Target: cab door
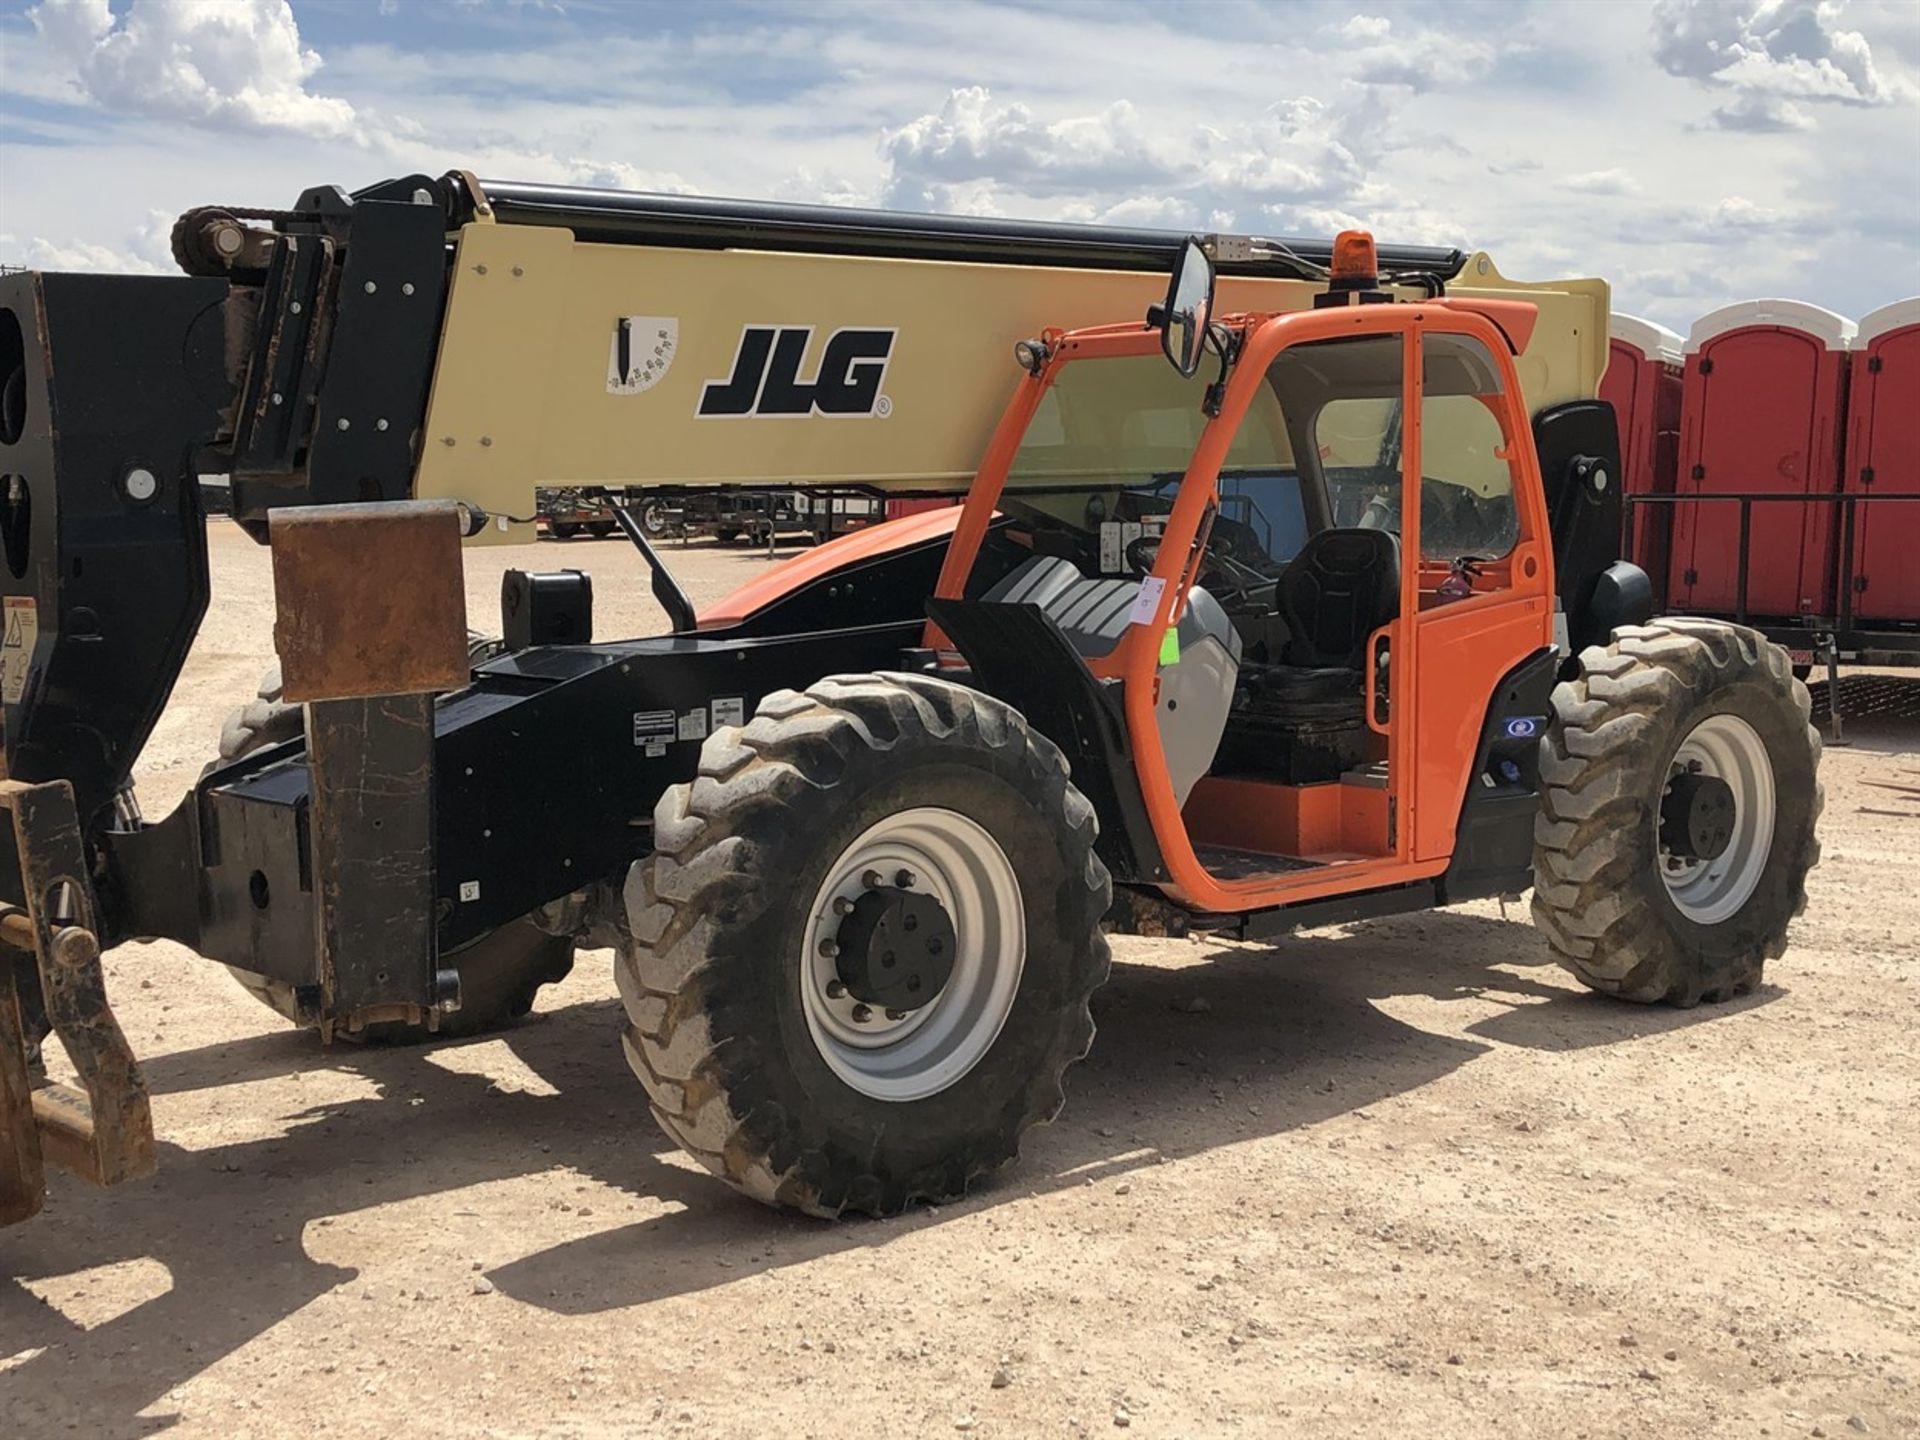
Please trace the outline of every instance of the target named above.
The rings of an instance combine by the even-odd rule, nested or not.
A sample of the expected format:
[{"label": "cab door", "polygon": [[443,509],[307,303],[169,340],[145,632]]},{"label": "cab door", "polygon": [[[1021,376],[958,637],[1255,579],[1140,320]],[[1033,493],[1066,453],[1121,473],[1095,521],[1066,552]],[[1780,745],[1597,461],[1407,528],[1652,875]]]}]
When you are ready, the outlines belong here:
[{"label": "cab door", "polygon": [[[1418,333],[1419,380],[1409,403],[1407,486],[1418,485],[1416,536],[1409,536],[1407,566],[1417,577],[1412,694],[1415,738],[1410,803],[1412,860],[1431,863],[1453,855],[1461,807],[1470,785],[1521,790],[1530,777],[1503,774],[1496,762],[1486,775],[1475,773],[1491,706],[1522,730],[1532,720],[1544,731],[1545,716],[1513,715],[1503,685],[1518,667],[1552,643],[1553,601],[1550,543],[1538,466],[1510,355],[1487,324],[1431,308]],[[1402,506],[1416,506],[1410,492]]]}]

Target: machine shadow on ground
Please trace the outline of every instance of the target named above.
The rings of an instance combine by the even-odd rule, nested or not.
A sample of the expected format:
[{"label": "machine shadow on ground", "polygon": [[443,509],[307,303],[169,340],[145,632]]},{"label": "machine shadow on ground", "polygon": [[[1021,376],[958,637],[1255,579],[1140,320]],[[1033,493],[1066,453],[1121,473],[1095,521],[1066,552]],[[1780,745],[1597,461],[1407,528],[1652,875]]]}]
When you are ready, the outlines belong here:
[{"label": "machine shadow on ground", "polygon": [[[27,1398],[61,1393],[62,1414],[95,1435],[146,1434],[171,1422],[138,1417],[173,1389],[359,1273],[312,1259],[302,1244],[306,1226],[372,1208],[557,1169],[670,1203],[665,1213],[548,1248],[487,1272],[501,1293],[560,1314],[594,1314],[703,1290],[848,1250],[883,1248],[896,1238],[1019,1198],[1104,1180],[1232,1143],[1289,1133],[1413,1090],[1468,1063],[1497,1043],[1552,1050],[1621,1044],[1681,1027],[1724,1020],[1779,993],[1686,1012],[1629,1007],[1494,966],[1537,963],[1539,939],[1526,923],[1440,912],[1266,946],[1218,946],[1211,963],[1173,969],[1120,962],[1095,1003],[1100,1032],[1090,1058],[1070,1075],[1066,1112],[1030,1137],[1019,1165],[958,1204],[889,1220],[825,1223],[765,1210],[692,1168],[658,1135],[619,1051],[617,1002],[582,1003],[538,1015],[504,1036],[514,1055],[557,1092],[534,1094],[429,1062],[426,1049],[335,1050],[325,1064],[366,1078],[379,1094],[287,1115],[284,1136],[191,1152],[164,1144],[159,1177],[108,1193],[60,1180],[46,1216],[6,1238],[9,1283],[0,1284],[0,1351],[25,1358],[0,1375],[0,1413],[21,1414]],[[150,1060],[148,1080],[159,1097],[317,1068],[313,1037],[282,1031]],[[171,1273],[166,1293],[87,1330],[42,1302],[23,1283],[147,1257]],[[1465,1028],[1474,1041],[1431,1033],[1393,1018],[1375,1003],[1403,996],[1499,1003],[1504,1009]]]}]

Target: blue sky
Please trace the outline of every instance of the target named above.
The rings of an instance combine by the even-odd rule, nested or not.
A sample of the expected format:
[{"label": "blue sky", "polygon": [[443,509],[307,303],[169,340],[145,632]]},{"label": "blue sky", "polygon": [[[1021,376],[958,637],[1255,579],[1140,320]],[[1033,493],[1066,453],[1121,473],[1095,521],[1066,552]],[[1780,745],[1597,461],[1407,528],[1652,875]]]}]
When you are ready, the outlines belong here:
[{"label": "blue sky", "polygon": [[165,231],[190,204],[286,205],[305,187],[460,167],[509,178],[1287,234],[1366,224],[1384,238],[1486,247],[1509,275],[1599,274],[1614,282],[1618,307],[1678,326],[1723,301],[1769,294],[1809,299],[1852,316],[1920,289],[1920,5],[1913,0],[1456,0],[1452,3],[1005,4],[966,0],[890,4],[655,4],[607,0],[0,0],[0,261],[54,268],[167,269]]}]

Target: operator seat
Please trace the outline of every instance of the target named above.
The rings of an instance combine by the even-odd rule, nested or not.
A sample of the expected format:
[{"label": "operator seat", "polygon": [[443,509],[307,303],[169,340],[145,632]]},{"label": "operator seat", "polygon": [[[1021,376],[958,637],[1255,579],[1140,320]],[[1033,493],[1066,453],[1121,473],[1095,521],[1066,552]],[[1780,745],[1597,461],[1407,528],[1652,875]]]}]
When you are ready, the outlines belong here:
[{"label": "operator seat", "polygon": [[1268,703],[1313,705],[1351,700],[1360,693],[1368,637],[1397,613],[1401,575],[1399,537],[1389,531],[1366,528],[1329,528],[1311,536],[1280,577],[1276,587],[1276,606],[1287,626],[1289,636],[1280,663],[1261,670],[1258,685]]}]

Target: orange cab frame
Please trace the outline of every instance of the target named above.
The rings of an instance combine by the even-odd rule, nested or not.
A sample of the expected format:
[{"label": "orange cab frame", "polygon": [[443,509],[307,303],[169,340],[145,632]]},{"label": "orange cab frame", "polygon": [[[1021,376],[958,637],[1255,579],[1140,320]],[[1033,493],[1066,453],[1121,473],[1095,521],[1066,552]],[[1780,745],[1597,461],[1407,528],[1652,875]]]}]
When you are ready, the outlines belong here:
[{"label": "orange cab frame", "polygon": [[[1512,356],[1513,330],[1531,328],[1530,305],[1490,319],[1483,307],[1438,300],[1411,304],[1368,304],[1273,315],[1228,317],[1224,325],[1239,336],[1239,351],[1217,413],[1203,430],[1171,507],[1151,575],[1163,588],[1150,622],[1129,627],[1109,656],[1089,663],[1096,677],[1120,681],[1142,797],[1166,866],[1162,892],[1190,910],[1244,912],[1428,879],[1446,871],[1487,705],[1504,675],[1554,640],[1554,563],[1539,471]],[[1388,853],[1232,879],[1217,878],[1201,863],[1176,798],[1154,714],[1156,674],[1166,631],[1178,620],[1204,554],[1203,524],[1218,499],[1220,466],[1271,364],[1286,347],[1337,338],[1378,335],[1403,337],[1401,546],[1404,556],[1419,557],[1423,336],[1438,332],[1478,339],[1499,367],[1500,395],[1485,399],[1500,421],[1518,521],[1518,542],[1484,572],[1490,588],[1443,605],[1434,593],[1451,567],[1411,558],[1402,563],[1398,612],[1369,642],[1368,657],[1383,643],[1392,657],[1388,672]],[[1046,334],[1047,362],[1021,384],[1001,418],[965,503],[935,593],[939,599],[958,599],[978,555],[1028,426],[1063,365],[1158,353],[1159,331],[1135,325],[1116,325]],[[1369,664],[1367,714],[1373,723],[1375,673]],[[946,637],[929,624],[928,644],[942,646]]]}]

